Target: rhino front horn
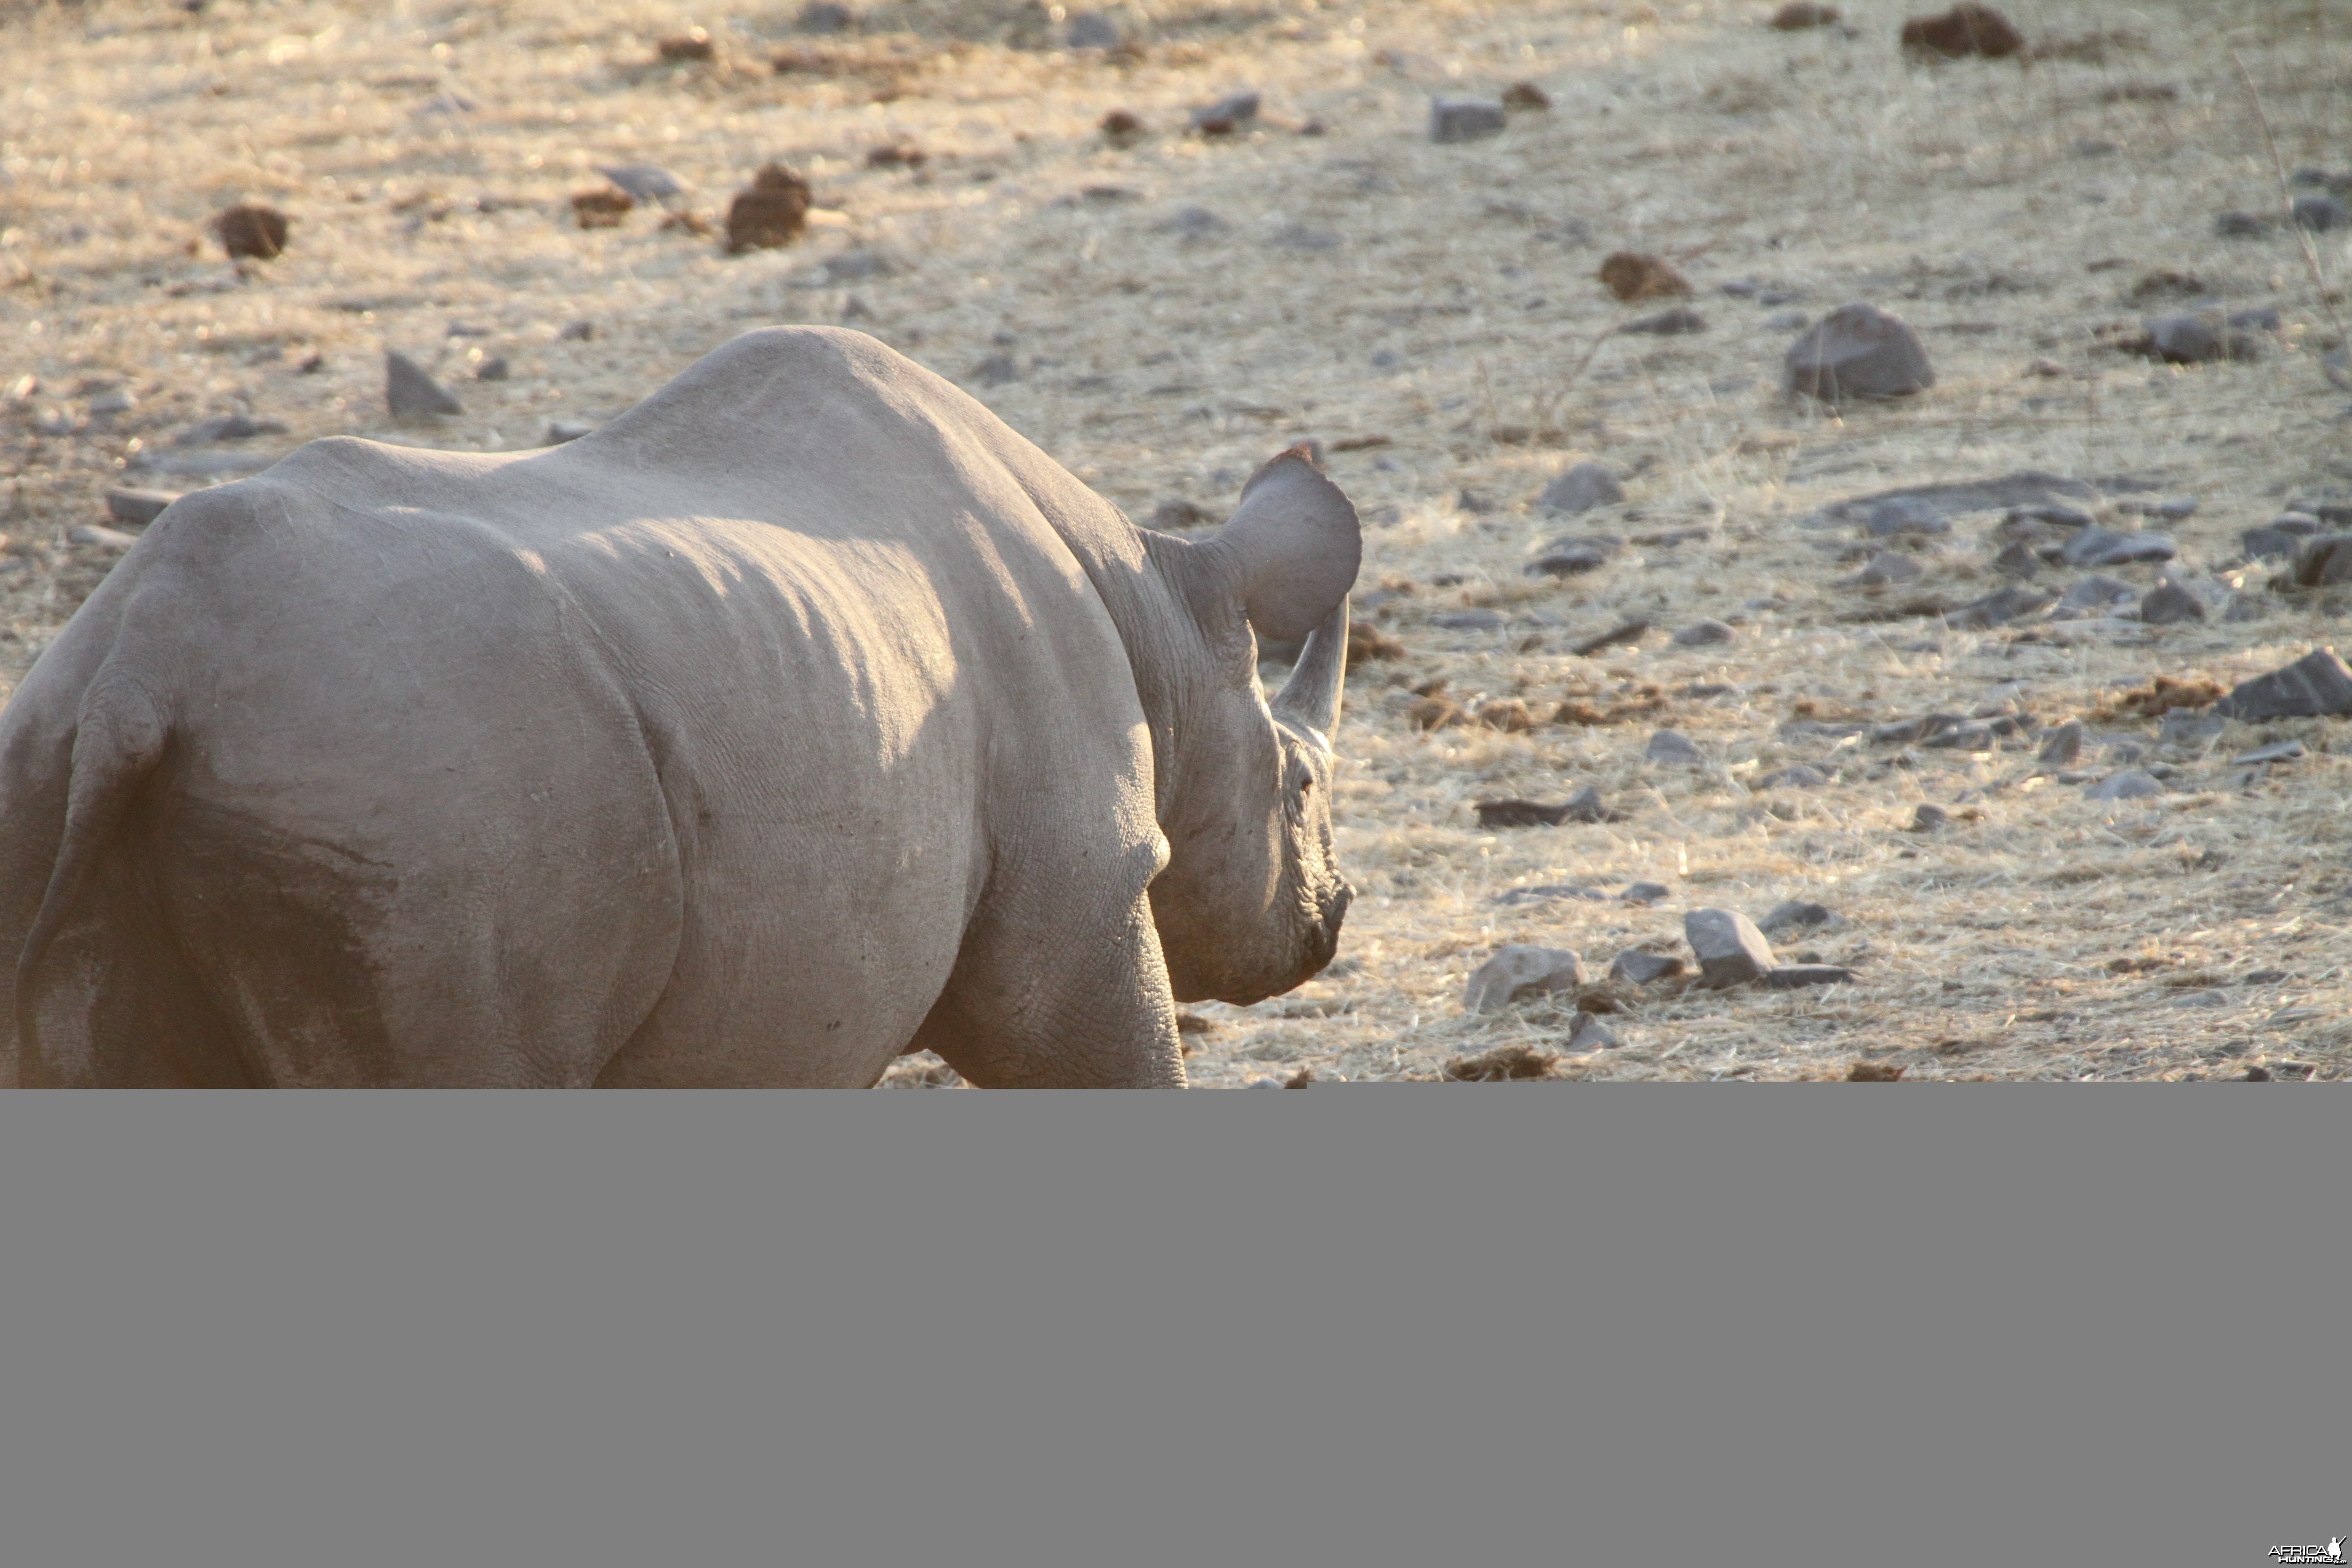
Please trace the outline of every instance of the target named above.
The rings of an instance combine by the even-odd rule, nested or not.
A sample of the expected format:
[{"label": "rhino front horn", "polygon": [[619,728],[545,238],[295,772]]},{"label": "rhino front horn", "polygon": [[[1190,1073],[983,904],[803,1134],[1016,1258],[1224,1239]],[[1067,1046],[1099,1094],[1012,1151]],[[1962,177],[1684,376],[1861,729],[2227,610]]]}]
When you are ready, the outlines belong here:
[{"label": "rhino front horn", "polygon": [[1340,717],[1349,625],[1349,602],[1344,595],[1320,624],[1308,635],[1288,679],[1271,706],[1277,718],[1312,731],[1327,747]]}]

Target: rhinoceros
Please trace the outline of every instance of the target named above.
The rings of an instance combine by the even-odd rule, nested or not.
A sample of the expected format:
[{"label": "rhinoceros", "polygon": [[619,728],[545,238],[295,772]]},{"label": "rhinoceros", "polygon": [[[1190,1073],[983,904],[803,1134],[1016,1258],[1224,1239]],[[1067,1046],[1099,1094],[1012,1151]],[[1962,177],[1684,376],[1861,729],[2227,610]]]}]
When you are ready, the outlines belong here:
[{"label": "rhinoceros", "polygon": [[[976,1086],[1181,1085],[1178,1000],[1256,1001],[1307,980],[1331,960],[1350,894],[1335,859],[1328,801],[1360,528],[1350,502],[1297,448],[1258,469],[1221,529],[1192,540],[1141,529],[961,391],[863,333],[786,327],[740,335],[595,434],[551,450],[484,455],[410,449],[341,437],[310,442],[256,479],[188,495],[167,509],[42,656],[0,719],[0,952],[24,1084],[870,1086],[904,1053],[930,1047]],[[1254,631],[1305,645],[1271,708],[1259,691]]]}]

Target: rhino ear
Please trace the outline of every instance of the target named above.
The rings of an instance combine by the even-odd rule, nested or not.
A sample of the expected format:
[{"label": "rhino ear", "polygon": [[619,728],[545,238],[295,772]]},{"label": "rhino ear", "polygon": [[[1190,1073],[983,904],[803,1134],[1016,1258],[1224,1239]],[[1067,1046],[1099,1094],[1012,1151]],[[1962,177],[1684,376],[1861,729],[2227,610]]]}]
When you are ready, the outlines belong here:
[{"label": "rhino ear", "polygon": [[1309,460],[1303,444],[1281,454],[1263,467],[1244,487],[1239,508],[1205,546],[1229,562],[1240,584],[1248,619],[1263,638],[1292,642],[1307,637],[1350,591],[1360,569],[1362,549],[1360,527],[1352,503]]}]

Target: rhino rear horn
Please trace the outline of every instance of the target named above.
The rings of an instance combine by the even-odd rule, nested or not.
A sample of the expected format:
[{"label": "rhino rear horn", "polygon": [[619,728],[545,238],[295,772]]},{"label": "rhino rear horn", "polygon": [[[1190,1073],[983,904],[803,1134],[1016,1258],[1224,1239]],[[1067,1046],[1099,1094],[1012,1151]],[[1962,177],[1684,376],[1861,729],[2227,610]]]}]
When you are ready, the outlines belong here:
[{"label": "rhino rear horn", "polygon": [[1349,601],[1344,594],[1324,620],[1310,633],[1292,671],[1271,707],[1278,718],[1313,731],[1327,748],[1340,717],[1349,627]]},{"label": "rhino rear horn", "polygon": [[1359,572],[1362,550],[1361,531],[1354,508],[1339,488],[1316,469],[1302,447],[1294,447],[1268,462],[1244,486],[1237,510],[1206,546],[1234,562],[1244,595],[1247,617],[1262,637],[1284,641],[1299,639],[1328,618],[1334,605],[1343,602]]}]

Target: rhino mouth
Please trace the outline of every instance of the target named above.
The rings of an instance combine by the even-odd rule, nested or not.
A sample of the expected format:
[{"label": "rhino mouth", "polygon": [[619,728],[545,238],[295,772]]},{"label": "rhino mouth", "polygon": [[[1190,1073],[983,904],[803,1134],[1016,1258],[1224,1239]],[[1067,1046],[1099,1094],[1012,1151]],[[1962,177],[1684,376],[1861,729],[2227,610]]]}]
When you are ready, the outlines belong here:
[{"label": "rhino mouth", "polygon": [[1343,883],[1327,905],[1307,936],[1307,957],[1296,984],[1302,984],[1321,972],[1336,955],[1345,915],[1353,897],[1354,889]]}]

